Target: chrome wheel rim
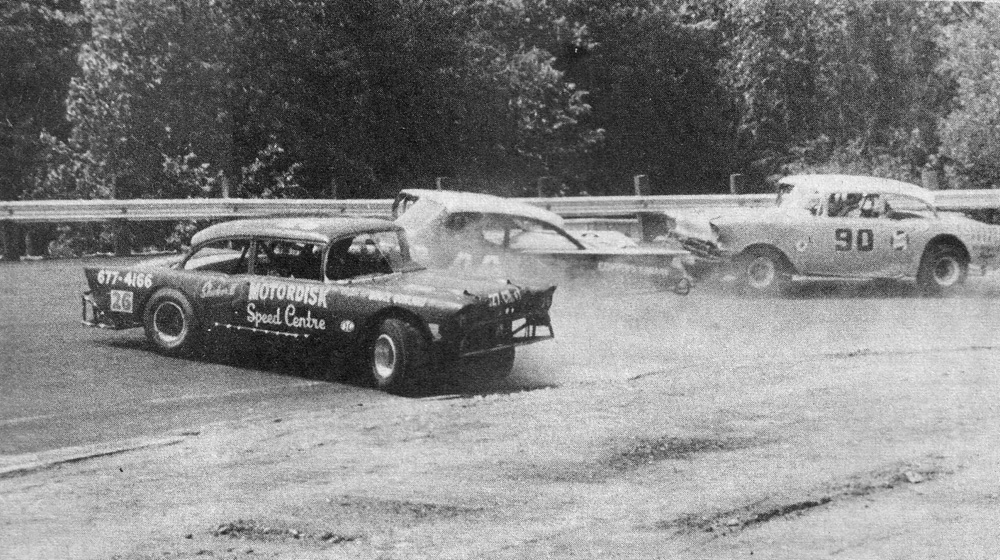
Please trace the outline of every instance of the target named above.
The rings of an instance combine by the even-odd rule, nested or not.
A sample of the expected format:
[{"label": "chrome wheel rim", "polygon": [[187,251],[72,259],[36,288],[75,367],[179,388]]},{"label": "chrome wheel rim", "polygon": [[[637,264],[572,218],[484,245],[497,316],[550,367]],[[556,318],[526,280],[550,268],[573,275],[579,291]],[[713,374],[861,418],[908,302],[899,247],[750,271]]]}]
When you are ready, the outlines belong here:
[{"label": "chrome wheel rim", "polygon": [[769,287],[774,282],[777,272],[776,267],[771,259],[762,256],[758,256],[749,263],[747,270],[748,284],[755,289],[761,289]]},{"label": "chrome wheel rim", "polygon": [[376,340],[373,349],[373,372],[378,379],[383,381],[391,378],[395,371],[397,366],[398,355],[395,343],[391,337],[385,334],[381,334]]},{"label": "chrome wheel rim", "polygon": [[171,301],[167,301],[159,304],[156,308],[153,315],[153,325],[157,335],[160,340],[169,345],[174,344],[183,339],[186,334],[188,327],[183,309],[176,303]]},{"label": "chrome wheel rim", "polygon": [[957,283],[961,275],[959,263],[953,258],[948,257],[938,260],[934,267],[934,280],[940,286],[946,287],[951,286]]}]

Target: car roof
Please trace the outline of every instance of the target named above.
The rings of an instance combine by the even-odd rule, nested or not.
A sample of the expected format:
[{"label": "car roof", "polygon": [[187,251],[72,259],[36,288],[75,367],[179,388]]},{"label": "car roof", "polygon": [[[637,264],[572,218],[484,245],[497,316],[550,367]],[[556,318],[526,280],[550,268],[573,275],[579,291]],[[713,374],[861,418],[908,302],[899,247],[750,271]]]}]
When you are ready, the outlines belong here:
[{"label": "car roof", "polygon": [[192,239],[192,246],[219,239],[238,237],[264,237],[288,239],[314,243],[326,244],[338,238],[348,235],[377,231],[389,231],[402,229],[390,221],[374,218],[336,217],[296,217],[294,218],[273,218],[243,219],[224,222],[209,227],[195,234]]},{"label": "car roof", "polygon": [[779,179],[779,184],[784,184],[815,193],[822,194],[837,192],[883,193],[911,196],[932,205],[934,204],[934,197],[933,192],[913,184],[891,179],[867,176],[832,174],[811,174],[809,175],[793,175]]},{"label": "car roof", "polygon": [[487,194],[453,191],[422,189],[405,189],[399,194],[432,201],[444,206],[449,213],[468,212],[509,215],[531,219],[552,224],[560,228],[564,228],[564,221],[562,217],[550,211],[519,201]]}]

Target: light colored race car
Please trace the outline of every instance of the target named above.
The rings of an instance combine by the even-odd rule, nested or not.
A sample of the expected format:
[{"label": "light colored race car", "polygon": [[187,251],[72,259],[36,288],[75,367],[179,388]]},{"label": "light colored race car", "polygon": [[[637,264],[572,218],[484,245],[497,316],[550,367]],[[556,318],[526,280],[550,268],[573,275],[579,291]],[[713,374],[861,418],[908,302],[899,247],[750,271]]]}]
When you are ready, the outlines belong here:
[{"label": "light colored race car", "polygon": [[586,231],[574,234],[566,230],[563,218],[550,211],[518,201],[484,194],[418,189],[407,189],[400,192],[392,206],[397,225],[404,227],[413,241],[415,258],[441,268],[473,269],[483,273],[514,270],[530,279],[552,281],[565,275],[576,276],[587,271],[600,270],[651,277],[683,296],[691,290],[692,283],[683,263],[691,257],[688,250],[659,246],[642,246],[623,233],[616,231]]},{"label": "light colored race car", "polygon": [[958,213],[938,211],[935,204],[933,192],[908,183],[875,177],[819,174],[790,176],[780,180],[774,208],[741,209],[695,219],[677,217],[673,235],[699,256],[729,262],[739,284],[753,293],[779,293],[791,280],[818,279],[855,280],[878,279],[915,280],[920,289],[927,294],[946,294],[962,284],[970,270],[981,274],[997,267],[1000,250],[1000,227],[978,222]]},{"label": "light colored race car", "polygon": [[204,344],[209,333],[221,333],[253,345],[269,340],[297,341],[348,359],[348,365],[358,365],[375,385],[389,391],[402,391],[440,366],[468,358],[484,363],[501,376],[511,372],[516,346],[553,338],[549,312],[555,287],[429,270],[411,259],[404,230],[388,220],[352,218],[241,219],[211,226],[193,236],[191,250],[184,255],[141,262],[131,266],[86,266],[84,271],[90,288],[83,296],[83,323],[88,326],[115,329],[142,327],[153,347],[166,354],[184,354]]}]

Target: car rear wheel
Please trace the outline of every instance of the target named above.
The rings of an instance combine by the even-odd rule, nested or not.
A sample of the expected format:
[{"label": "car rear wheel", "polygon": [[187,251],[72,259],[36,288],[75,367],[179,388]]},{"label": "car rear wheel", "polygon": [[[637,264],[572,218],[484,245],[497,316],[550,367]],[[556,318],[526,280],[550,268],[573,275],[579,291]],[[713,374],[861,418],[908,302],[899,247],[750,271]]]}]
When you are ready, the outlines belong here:
[{"label": "car rear wheel", "polygon": [[391,392],[399,392],[426,372],[429,361],[429,351],[426,339],[416,327],[402,320],[390,318],[383,321],[370,345],[369,358],[370,377],[376,387]]},{"label": "car rear wheel", "polygon": [[144,328],[147,339],[162,353],[172,355],[190,352],[197,346],[200,336],[199,325],[192,306],[184,294],[174,289],[164,289],[153,295],[147,303],[144,312]]},{"label": "car rear wheel", "polygon": [[917,277],[917,284],[924,293],[930,295],[942,295],[954,290],[964,283],[968,270],[968,263],[961,251],[955,247],[948,245],[938,245],[928,250],[921,262]]},{"label": "car rear wheel", "polygon": [[746,251],[737,260],[737,274],[741,288],[751,293],[762,295],[774,295],[780,293],[786,287],[790,280],[788,267],[783,257],[777,251],[757,248]]}]

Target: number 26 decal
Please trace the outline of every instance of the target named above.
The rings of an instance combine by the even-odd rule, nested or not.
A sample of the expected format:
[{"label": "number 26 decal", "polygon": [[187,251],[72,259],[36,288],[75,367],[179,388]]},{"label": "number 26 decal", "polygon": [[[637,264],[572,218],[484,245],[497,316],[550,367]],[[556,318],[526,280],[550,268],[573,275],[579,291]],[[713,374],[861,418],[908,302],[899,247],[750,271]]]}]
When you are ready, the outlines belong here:
[{"label": "number 26 decal", "polygon": [[872,251],[874,246],[874,234],[872,229],[858,229],[855,234],[853,230],[846,228],[839,228],[835,230],[835,239],[837,243],[835,247],[837,251],[849,251],[854,247],[859,251]]}]

